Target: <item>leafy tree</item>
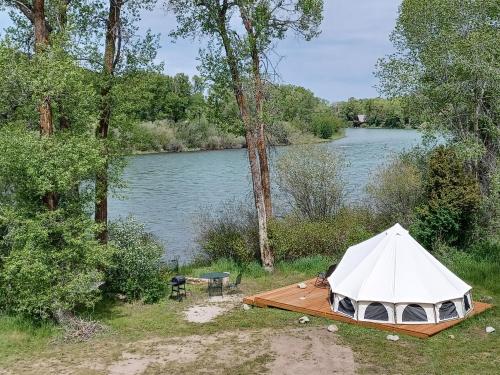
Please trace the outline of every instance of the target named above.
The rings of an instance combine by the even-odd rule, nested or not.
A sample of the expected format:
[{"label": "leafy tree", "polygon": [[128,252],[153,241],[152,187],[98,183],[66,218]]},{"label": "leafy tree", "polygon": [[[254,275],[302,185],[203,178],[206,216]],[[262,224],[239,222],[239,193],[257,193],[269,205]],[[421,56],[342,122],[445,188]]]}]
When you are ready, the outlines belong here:
[{"label": "leafy tree", "polygon": [[[173,35],[185,37],[204,34],[210,36],[210,43],[207,49],[201,67],[207,77],[215,82],[224,83],[232,89],[239,111],[239,115],[244,127],[259,227],[260,248],[262,263],[268,270],[273,268],[273,258],[269,246],[267,231],[267,221],[271,214],[270,180],[265,143],[263,113],[263,83],[261,71],[262,58],[272,45],[274,40],[284,38],[288,30],[294,29],[307,35],[314,36],[321,20],[322,1],[299,1],[295,2],[269,1],[243,1],[231,2],[224,0],[193,1],[189,0],[171,0],[167,2],[176,15],[179,26]],[[244,28],[244,34],[240,34],[232,21],[237,11]]]},{"label": "leafy tree", "polygon": [[480,180],[483,192],[489,195],[491,180],[497,166],[500,142],[499,111],[500,86],[498,41],[500,37],[498,23],[500,12],[500,4],[495,0],[430,0],[404,0],[401,6],[396,27],[391,37],[397,52],[380,61],[378,73],[381,83],[382,92],[391,96],[403,97],[410,103],[408,108],[419,116],[430,131],[444,131],[450,134],[454,142],[462,144],[468,155],[468,163]]},{"label": "leafy tree", "polygon": [[481,203],[481,195],[478,181],[473,174],[466,170],[463,161],[454,149],[439,145],[428,157],[424,187],[425,202],[416,208],[416,219],[411,229],[425,247],[434,248],[440,241],[452,245],[465,245],[470,238]]},{"label": "leafy tree", "polygon": [[[73,310],[83,306],[93,306],[100,297],[98,286],[104,277],[101,271],[105,267],[108,257],[107,248],[98,245],[93,238],[97,230],[86,211],[87,204],[93,200],[92,192],[85,188],[103,162],[92,134],[83,132],[79,136],[68,132],[60,132],[49,137],[42,137],[34,131],[27,132],[21,125],[9,125],[0,130],[0,148],[2,155],[0,162],[0,179],[2,186],[0,197],[0,226],[3,230],[0,270],[0,310],[11,312],[38,319],[55,318],[59,310]],[[57,192],[58,204],[56,209],[50,211],[42,201],[47,191]],[[82,189],[74,189],[81,185]]]},{"label": "leafy tree", "polygon": [[341,121],[337,118],[330,112],[322,112],[324,113],[319,113],[314,116],[312,122],[315,135],[321,137],[319,138],[327,139],[331,138],[334,134],[334,133],[338,131],[341,126]]}]

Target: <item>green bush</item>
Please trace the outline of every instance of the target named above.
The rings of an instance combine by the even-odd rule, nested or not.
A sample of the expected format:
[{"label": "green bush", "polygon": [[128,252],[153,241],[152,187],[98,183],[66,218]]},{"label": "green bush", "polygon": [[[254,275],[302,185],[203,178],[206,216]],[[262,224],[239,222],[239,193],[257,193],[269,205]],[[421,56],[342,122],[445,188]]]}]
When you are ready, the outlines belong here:
[{"label": "green bush", "polygon": [[8,246],[9,251],[4,255],[0,264],[0,309],[6,312],[21,315],[30,319],[42,320],[53,319],[59,310],[72,311],[84,307],[92,307],[101,297],[101,292],[98,287],[105,277],[100,270],[106,267],[109,253],[107,247],[98,245],[94,238],[93,225],[87,217],[64,217],[61,209],[57,211],[37,214],[29,219],[10,217],[7,223],[9,229],[4,241]]},{"label": "green bush", "polygon": [[341,175],[344,164],[343,159],[338,155],[321,146],[313,147],[296,147],[281,156],[276,163],[276,182],[280,191],[291,206],[292,211],[304,217],[313,220],[324,219],[336,214],[344,204],[345,190]]},{"label": "green bush", "polygon": [[315,135],[319,137],[324,139],[328,139],[332,137],[334,133],[336,133],[342,126],[342,121],[330,113],[326,112],[318,114],[313,117],[313,131]]},{"label": "green bush", "polygon": [[141,299],[147,303],[157,302],[165,293],[165,283],[162,278],[160,263],[165,250],[160,242],[144,230],[144,226],[130,217],[125,220],[116,221],[109,226],[109,236],[110,242],[115,248],[110,264],[106,271],[106,287],[107,291],[126,295],[129,300],[136,300]]},{"label": "green bush", "polygon": [[424,192],[424,185],[422,173],[416,165],[410,160],[403,158],[397,158],[381,168],[374,175],[366,187],[366,191],[368,198],[368,204],[377,216],[377,221],[381,226],[386,227],[399,223],[408,228],[412,223],[414,218],[415,208],[422,203]]},{"label": "green bush", "polygon": [[411,228],[412,232],[423,245],[432,249],[436,243],[441,242],[454,246],[465,246],[470,240],[482,199],[478,181],[467,169],[468,168],[451,147],[439,146],[430,153],[426,166],[425,187],[425,203],[416,208],[416,219]]},{"label": "green bush", "polygon": [[198,241],[202,249],[202,255],[206,260],[211,262],[220,259],[230,259],[241,265],[244,265],[254,260],[260,260],[258,243],[257,222],[253,209],[243,204],[234,202],[235,203],[225,203],[221,212],[215,214],[213,210],[207,210],[202,213],[199,220],[201,229]]},{"label": "green bush", "polygon": [[281,219],[273,220],[270,225],[269,234],[271,244],[276,260],[293,260],[313,255],[322,255],[339,259],[348,247],[364,240],[373,234],[369,227],[368,216],[362,212],[357,212],[351,209],[345,209],[334,218],[316,221],[308,220],[301,220],[292,216]]}]

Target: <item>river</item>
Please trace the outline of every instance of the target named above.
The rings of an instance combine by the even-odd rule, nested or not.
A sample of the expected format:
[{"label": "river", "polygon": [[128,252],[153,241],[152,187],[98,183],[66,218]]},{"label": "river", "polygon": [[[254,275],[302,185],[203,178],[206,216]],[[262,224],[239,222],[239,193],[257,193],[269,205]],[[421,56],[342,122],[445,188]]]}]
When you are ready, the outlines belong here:
[{"label": "river", "polygon": [[[246,150],[224,150],[217,151],[151,154],[128,157],[128,163],[123,176],[127,186],[116,193],[119,198],[110,198],[109,209],[111,219],[132,215],[146,226],[147,230],[156,235],[166,245],[166,258],[171,259],[178,256],[181,262],[189,261],[198,252],[196,241],[196,221],[202,208],[211,207],[215,210],[228,200],[252,200],[251,185]],[[308,147],[327,147],[341,153],[346,160],[345,179],[350,200],[359,200],[363,194],[363,189],[371,174],[394,154],[419,144],[421,140],[421,134],[414,130],[384,129],[346,129],[346,136],[338,141]],[[293,147],[277,147],[272,153],[271,158],[275,158]]]}]

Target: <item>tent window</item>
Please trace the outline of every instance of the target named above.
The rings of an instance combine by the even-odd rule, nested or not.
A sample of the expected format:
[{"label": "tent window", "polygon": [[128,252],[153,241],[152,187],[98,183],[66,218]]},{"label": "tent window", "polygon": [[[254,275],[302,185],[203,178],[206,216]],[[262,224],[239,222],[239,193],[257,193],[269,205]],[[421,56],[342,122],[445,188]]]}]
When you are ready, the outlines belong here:
[{"label": "tent window", "polygon": [[333,306],[334,300],[334,294],[330,289],[329,296],[329,300],[330,304],[332,304]]},{"label": "tent window", "polygon": [[348,297],[346,297],[339,301],[338,311],[343,313],[352,317],[354,317],[355,311],[354,307],[351,301]]},{"label": "tent window", "polygon": [[368,320],[387,321],[389,320],[388,314],[387,310],[383,304],[376,302],[374,302],[369,304],[365,311],[364,318]]},{"label": "tent window", "polygon": [[464,295],[464,301],[465,311],[469,311],[470,310],[470,306],[469,297],[466,295]]},{"label": "tent window", "polygon": [[445,320],[455,318],[459,317],[458,316],[458,312],[457,312],[455,304],[451,301],[445,301],[441,306],[439,310],[439,319],[441,320]]},{"label": "tent window", "polygon": [[403,312],[402,317],[403,322],[421,322],[419,321],[425,322],[428,320],[427,315],[425,311],[420,305],[415,304],[411,304],[406,306]]}]

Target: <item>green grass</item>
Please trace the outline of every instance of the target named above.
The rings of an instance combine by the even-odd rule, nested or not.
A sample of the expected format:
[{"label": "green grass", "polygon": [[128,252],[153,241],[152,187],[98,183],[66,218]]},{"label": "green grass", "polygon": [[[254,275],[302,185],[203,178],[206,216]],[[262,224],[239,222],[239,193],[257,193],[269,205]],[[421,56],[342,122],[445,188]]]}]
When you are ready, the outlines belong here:
[{"label": "green grass", "polygon": [[[28,361],[49,361],[56,359],[72,366],[99,354],[99,358],[109,363],[117,360],[128,343],[157,338],[165,338],[190,335],[209,335],[217,333],[268,328],[274,329],[292,327],[297,327],[297,320],[301,314],[275,309],[252,309],[248,311],[236,309],[206,324],[190,324],[183,319],[183,311],[189,306],[203,301],[207,294],[203,287],[188,286],[192,294],[181,303],[167,299],[152,305],[106,301],[84,315],[98,320],[110,327],[109,331],[85,343],[63,343],[60,339],[61,331],[51,324],[36,325],[17,318],[0,316],[0,368],[15,369],[21,359]],[[386,332],[361,327],[345,323],[335,322],[339,326],[338,341],[353,348],[360,373],[439,374],[495,374],[500,364],[500,343],[498,332],[488,335],[483,330],[488,324],[500,330],[500,315],[495,308],[480,315],[471,318],[454,327],[426,340],[401,335],[401,340],[395,343],[386,340]],[[311,277],[331,263],[331,259],[316,256],[302,259],[293,262],[277,264],[275,272],[271,275],[266,273],[256,264],[250,264],[243,275],[242,291],[246,294],[267,290],[304,280]],[[462,253],[457,253],[446,259],[447,265],[474,287],[475,300],[489,296],[494,304],[499,302],[500,266],[497,262],[483,261]],[[181,272],[191,276],[198,276],[207,271],[229,271],[233,279],[239,271],[237,265],[231,261],[221,260],[209,266],[193,266],[183,267]],[[245,373],[252,368],[261,368],[269,358],[259,357],[253,362],[241,362],[241,374]],[[319,318],[311,318],[311,326],[326,326],[332,322]],[[456,336],[452,340],[449,335]]]}]

